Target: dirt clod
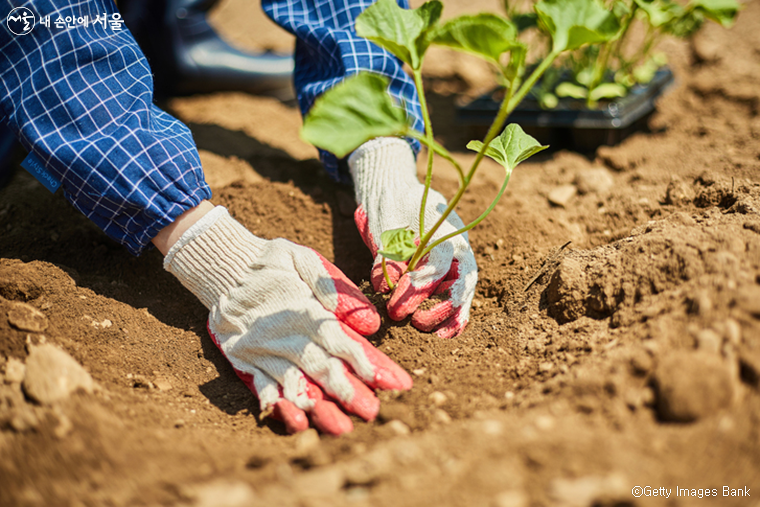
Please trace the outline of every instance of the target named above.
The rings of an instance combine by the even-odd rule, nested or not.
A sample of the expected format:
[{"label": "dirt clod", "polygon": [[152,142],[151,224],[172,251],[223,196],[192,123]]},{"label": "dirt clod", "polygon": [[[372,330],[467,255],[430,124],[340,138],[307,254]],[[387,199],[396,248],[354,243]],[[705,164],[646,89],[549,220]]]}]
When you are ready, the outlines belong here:
[{"label": "dirt clod", "polygon": [[72,393],[80,389],[88,393],[93,393],[94,384],[90,374],[85,371],[80,364],[68,354],[59,348],[51,344],[45,344],[32,348],[26,364],[26,373],[23,384],[26,394],[36,401],[44,405],[51,404],[66,398]]},{"label": "dirt clod", "polygon": [[385,426],[391,432],[396,435],[402,436],[410,434],[411,430],[406,424],[399,420],[394,419],[388,422]]},{"label": "dirt clod", "polygon": [[296,454],[300,456],[304,456],[312,452],[319,447],[320,443],[319,435],[316,430],[312,428],[298,434],[295,438],[295,446]]},{"label": "dirt clod", "polygon": [[566,207],[574,196],[576,195],[577,191],[576,187],[573,185],[562,185],[552,189],[548,195],[548,199],[551,204],[555,206]]},{"label": "dirt clod", "polygon": [[575,181],[575,185],[579,194],[583,195],[591,193],[603,194],[609,191],[614,184],[614,180],[608,169],[602,167],[593,168],[582,170],[576,175]]},{"label": "dirt clod", "polygon": [[46,316],[41,312],[29,304],[20,302],[14,302],[7,314],[9,323],[20,330],[38,333],[44,331],[48,326],[48,321]]},{"label": "dirt clod", "polygon": [[527,507],[530,503],[529,498],[524,491],[518,490],[508,490],[500,493],[492,500],[492,507]]},{"label": "dirt clod", "polygon": [[657,398],[657,411],[660,418],[665,421],[680,422],[691,422],[713,414],[731,405],[734,391],[734,382],[728,369],[721,358],[704,353],[693,353],[684,352],[673,354],[662,360],[657,369],[654,376]]},{"label": "dirt clod", "polygon": [[253,504],[256,500],[256,496],[252,488],[244,482],[224,479],[220,479],[207,483],[193,486],[183,487],[182,494],[185,498],[191,502],[192,507],[247,507]]},{"label": "dirt clod", "polygon": [[630,491],[627,479],[618,473],[605,476],[588,476],[575,479],[556,479],[551,486],[551,495],[559,505],[570,507],[612,506],[619,505],[626,505],[630,503]]},{"label": "dirt clod", "polygon": [[5,381],[12,384],[15,383],[20,384],[24,379],[26,368],[23,362],[15,358],[9,358],[5,365]]},{"label": "dirt clod", "polygon": [[439,407],[445,404],[448,399],[445,394],[439,391],[433,391],[429,396],[430,401],[434,406]]}]

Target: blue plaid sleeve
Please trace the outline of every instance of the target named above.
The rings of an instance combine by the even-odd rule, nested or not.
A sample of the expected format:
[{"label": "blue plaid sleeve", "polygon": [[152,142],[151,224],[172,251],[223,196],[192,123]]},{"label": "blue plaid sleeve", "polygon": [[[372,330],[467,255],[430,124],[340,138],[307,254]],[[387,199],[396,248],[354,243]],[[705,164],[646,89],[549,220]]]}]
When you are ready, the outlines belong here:
[{"label": "blue plaid sleeve", "polygon": [[[198,153],[189,128],[153,105],[153,82],[149,66],[133,37],[125,27],[115,31],[110,23],[117,12],[113,0],[48,0],[16,1],[0,0],[0,13],[3,23],[0,33],[0,121],[6,122],[28,151],[36,155],[62,184],[66,198],[105,232],[137,255],[149,246],[152,238],[181,214],[212,195],[205,182]],[[37,23],[27,35],[14,35],[6,21],[11,9],[26,6],[36,17]],[[109,23],[58,29],[53,21],[72,17],[93,19],[107,14]],[[49,27],[38,22],[48,15],[51,22]]]},{"label": "blue plaid sleeve", "polygon": [[[413,127],[423,133],[424,127],[420,106],[413,80],[404,71],[401,63],[396,57],[367,40],[356,35],[354,28],[356,17],[374,2],[370,0],[262,0],[262,7],[270,18],[296,36],[295,67],[294,82],[302,114],[306,114],[317,97],[350,75],[363,71],[369,71],[384,75],[390,79],[389,93],[405,106],[408,114],[413,120]],[[350,182],[350,177],[340,170],[337,158],[328,152],[320,151],[322,161],[329,174],[336,179]],[[408,0],[397,0],[400,6],[408,8]],[[419,143],[412,141],[415,152],[419,151]]]}]

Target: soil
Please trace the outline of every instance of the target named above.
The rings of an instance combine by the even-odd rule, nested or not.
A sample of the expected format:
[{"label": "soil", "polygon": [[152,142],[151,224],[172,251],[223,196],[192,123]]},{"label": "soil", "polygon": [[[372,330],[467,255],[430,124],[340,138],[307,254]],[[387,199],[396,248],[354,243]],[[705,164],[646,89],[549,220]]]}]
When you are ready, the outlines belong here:
[{"label": "soil", "polygon": [[[206,310],[167,273],[156,250],[135,259],[81,216],[59,195],[52,195],[20,169],[0,197],[0,506],[241,505],[314,506],[369,505],[536,506],[667,505],[760,505],[760,87],[760,2],[749,1],[730,32],[708,24],[695,40],[663,43],[678,82],[660,101],[647,130],[589,155],[555,150],[518,167],[505,195],[486,222],[469,233],[481,272],[470,324],[460,338],[442,340],[386,318],[381,298],[375,299],[385,321],[372,342],[415,376],[415,387],[408,393],[383,393],[380,418],[368,424],[355,419],[355,432],[341,437],[287,436],[281,423],[259,417],[258,404],[214,346],[205,329]],[[173,99],[163,106],[191,125],[215,199],[258,236],[286,238],[317,249],[366,289],[371,259],[354,225],[352,189],[329,182],[315,157],[317,151],[297,139],[301,118],[293,104],[242,94],[222,93]],[[466,57],[436,51],[426,73],[438,138],[464,163],[473,158],[464,148],[470,133],[455,122],[455,104],[490,87],[489,73]],[[49,405],[37,405],[16,383],[19,364],[42,341],[63,348],[93,377],[96,387]],[[289,49],[293,40],[262,17],[253,3],[230,0],[217,7],[212,19],[227,37],[243,47]],[[458,209],[465,220],[478,216],[501,184],[502,169],[487,162]],[[443,165],[436,167],[434,186],[449,197],[456,191],[456,176]],[[447,2],[447,14],[498,7],[498,2]],[[579,191],[561,206],[549,204],[550,191],[567,184]],[[37,333],[10,324],[24,309]],[[640,499],[631,494],[634,486],[648,487]]]}]

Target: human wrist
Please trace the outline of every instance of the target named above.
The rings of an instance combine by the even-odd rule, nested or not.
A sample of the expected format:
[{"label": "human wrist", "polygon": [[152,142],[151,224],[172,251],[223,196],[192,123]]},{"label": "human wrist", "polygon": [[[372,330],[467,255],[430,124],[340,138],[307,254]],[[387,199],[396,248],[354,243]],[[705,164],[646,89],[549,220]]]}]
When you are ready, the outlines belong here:
[{"label": "human wrist", "polygon": [[204,199],[199,205],[186,211],[182,214],[173,222],[159,231],[159,232],[151,241],[163,255],[167,255],[170,249],[185,232],[214,208],[214,204]]},{"label": "human wrist", "polygon": [[217,206],[205,214],[189,228],[170,248],[164,260],[164,269],[171,273],[209,309],[216,304],[221,296],[230,292],[247,274],[266,241],[253,235],[241,224],[230,216],[225,207]]}]

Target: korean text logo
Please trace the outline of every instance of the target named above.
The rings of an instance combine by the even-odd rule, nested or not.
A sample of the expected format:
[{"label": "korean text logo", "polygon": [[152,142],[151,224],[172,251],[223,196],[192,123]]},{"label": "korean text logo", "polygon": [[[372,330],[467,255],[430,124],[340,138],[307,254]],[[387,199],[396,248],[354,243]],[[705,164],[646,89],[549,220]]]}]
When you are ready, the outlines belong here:
[{"label": "korean text logo", "polygon": [[7,21],[7,26],[12,33],[16,35],[25,35],[31,32],[35,25],[36,21],[35,15],[27,8],[23,7],[19,7],[14,9],[8,14]]}]

